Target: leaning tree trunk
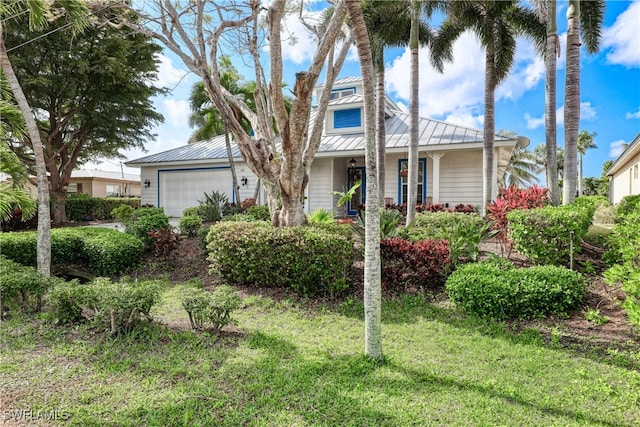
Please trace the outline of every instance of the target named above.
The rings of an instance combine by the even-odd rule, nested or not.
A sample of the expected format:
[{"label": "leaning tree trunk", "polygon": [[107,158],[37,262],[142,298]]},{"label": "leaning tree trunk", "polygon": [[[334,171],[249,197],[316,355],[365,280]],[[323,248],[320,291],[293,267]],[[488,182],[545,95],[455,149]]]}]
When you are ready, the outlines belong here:
[{"label": "leaning tree trunk", "polygon": [[364,89],[364,120],[366,145],[365,149],[367,186],[366,191],[365,248],[364,287],[365,322],[365,354],[375,360],[381,360],[383,356],[382,352],[381,331],[381,283],[380,238],[379,193],[377,186],[375,126],[374,75],[368,33],[362,13],[360,2],[351,1],[347,2],[359,56]]},{"label": "leaning tree trunk", "polygon": [[235,163],[233,158],[231,145],[230,141],[229,132],[227,125],[225,123],[224,127],[225,137],[225,143],[227,155],[231,171],[232,177],[232,183],[236,196],[237,200],[234,202],[238,203],[240,202],[239,197],[239,192],[240,188],[238,184],[237,176],[235,167]]},{"label": "leaning tree trunk", "polygon": [[559,53],[559,45],[557,33],[556,12],[556,0],[548,0],[546,48],[545,57],[546,82],[545,101],[545,125],[546,147],[546,160],[547,164],[546,173],[546,180],[550,195],[552,205],[558,205],[560,201],[560,193],[558,180],[557,147],[556,99],[557,56]]},{"label": "leaning tree trunk", "polygon": [[485,87],[484,106],[485,112],[484,127],[483,164],[483,200],[481,208],[481,215],[484,216],[486,212],[486,207],[491,201],[493,197],[494,153],[495,117],[495,82],[494,59],[495,55],[493,46],[487,46],[486,54],[485,77]]},{"label": "leaning tree trunk", "polygon": [[0,24],[0,65],[17,103],[24,117],[32,144],[32,148],[34,155],[37,179],[38,219],[37,260],[37,270],[46,277],[50,277],[51,257],[51,231],[48,182],[44,154],[44,150],[39,131],[31,109],[13,69],[8,57]]},{"label": "leaning tree trunk", "polygon": [[564,113],[565,143],[563,193],[563,204],[569,204],[575,201],[577,173],[577,146],[580,116],[580,37],[579,33],[580,13],[580,0],[571,0],[567,12],[568,27],[567,32],[566,62],[565,104]]},{"label": "leaning tree trunk", "polygon": [[417,198],[418,178],[418,156],[419,134],[418,130],[419,126],[419,37],[418,33],[419,19],[419,5],[417,1],[411,1],[411,19],[410,38],[409,45],[411,54],[410,87],[410,126],[410,136],[408,158],[408,169],[407,210],[406,225],[411,224],[415,218]]}]

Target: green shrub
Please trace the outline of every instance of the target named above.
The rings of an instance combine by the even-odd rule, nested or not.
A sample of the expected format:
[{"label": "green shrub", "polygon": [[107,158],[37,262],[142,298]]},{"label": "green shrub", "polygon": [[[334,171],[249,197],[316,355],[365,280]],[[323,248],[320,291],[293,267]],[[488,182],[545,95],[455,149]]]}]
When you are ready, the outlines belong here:
[{"label": "green shrub", "polygon": [[149,235],[150,230],[170,229],[169,218],[164,212],[163,208],[153,208],[142,208],[136,212],[130,224],[127,224],[125,231],[143,241],[146,249],[148,249],[153,245],[153,240]]},{"label": "green shrub", "polygon": [[37,236],[35,231],[26,231],[24,232],[6,232],[0,233],[0,248],[2,255],[20,264],[27,266],[36,266],[37,259],[36,255],[37,241]]},{"label": "green shrub", "polygon": [[[379,209],[380,221],[380,235],[381,239],[397,237],[399,234],[398,225],[403,218],[402,214],[400,211],[393,209]],[[366,211],[363,209],[357,217],[357,222],[354,226],[354,230],[363,238],[365,237],[366,219]]]},{"label": "green shrub", "polygon": [[[250,215],[246,214],[238,213],[234,213],[236,214],[225,215],[227,216],[222,217],[221,221],[230,222],[254,222],[258,221],[256,218]],[[260,221],[263,222],[265,221]]]},{"label": "green shrub", "polygon": [[609,240],[609,250],[605,255],[605,259],[611,267],[603,274],[609,284],[621,283],[626,295],[623,305],[631,322],[640,328],[640,203],[633,208],[627,207],[619,210]]},{"label": "green shrub", "polygon": [[113,282],[106,278],[97,278],[90,286],[87,300],[93,302],[94,320],[101,325],[113,335],[120,333],[129,333],[144,319],[151,320],[150,311],[153,306],[160,302],[162,285],[159,281],[142,281],[138,282],[125,280],[118,282]]},{"label": "green shrub", "polygon": [[578,206],[568,205],[558,207],[546,206],[548,207],[526,210],[514,210],[507,215],[510,230],[509,235],[516,250],[524,255],[535,264],[542,265],[565,265],[569,263],[571,247],[571,237],[573,233],[573,252],[579,252],[581,243],[590,228],[594,208],[590,206]]},{"label": "green shrub", "polygon": [[271,219],[269,209],[267,205],[254,205],[246,208],[246,214],[254,218],[259,221],[270,221]]},{"label": "green shrub", "polygon": [[87,308],[94,307],[96,303],[96,295],[92,286],[80,284],[75,280],[69,282],[61,281],[51,288],[47,298],[51,314],[55,323],[64,324],[79,321],[82,317],[83,308]]},{"label": "green shrub", "polygon": [[56,277],[48,278],[44,277],[32,267],[22,265],[0,255],[0,314],[4,313],[4,307],[15,306],[25,311],[32,311],[36,312],[40,311],[42,303],[42,298],[51,285],[57,281]]},{"label": "green shrub", "polygon": [[617,210],[617,218],[621,218],[628,214],[640,211],[640,195],[631,195],[623,198],[619,204]]},{"label": "green shrub", "polygon": [[111,210],[111,216],[113,219],[126,225],[131,222],[136,210],[131,206],[123,204]]},{"label": "green shrub", "polygon": [[93,234],[88,234],[84,239],[84,253],[87,259],[89,268],[92,273],[101,276],[108,276],[128,271],[133,267],[139,264],[144,251],[144,246],[142,242],[134,236],[114,230],[106,229],[102,232]]},{"label": "green shrub", "polygon": [[192,236],[196,236],[198,231],[202,225],[202,219],[197,216],[183,216],[180,221],[179,226],[180,232],[185,235]]},{"label": "green shrub", "polygon": [[52,265],[80,262],[86,259],[86,255],[84,251],[84,240],[88,234],[93,232],[88,230],[93,230],[83,227],[78,227],[74,228],[63,228],[51,230],[51,261]]},{"label": "green shrub", "polygon": [[197,236],[199,240],[202,251],[206,254],[207,248],[207,237],[210,230],[210,226],[201,226],[197,231]]},{"label": "green shrub", "polygon": [[186,287],[182,295],[181,301],[183,308],[187,311],[192,329],[203,330],[207,325],[213,330],[217,332],[225,326],[229,324],[234,323],[231,314],[240,307],[242,301],[233,288],[226,285],[220,285],[211,292],[197,287]]},{"label": "green shrub", "polygon": [[320,294],[335,295],[346,289],[348,285],[347,281],[353,262],[353,241],[342,234],[305,226],[276,228],[265,222],[227,222],[223,221],[211,227],[208,237],[208,247],[211,270],[227,283],[260,287],[282,286],[304,296],[311,296]]},{"label": "green shrub", "polygon": [[215,191],[210,194],[204,193],[204,197],[203,200],[199,200],[201,212],[200,210],[203,221],[210,222],[219,221],[223,214],[223,206],[228,203],[228,199],[225,194],[217,191]]},{"label": "green shrub", "polygon": [[194,206],[196,207],[191,207],[184,209],[182,213],[182,217],[194,216],[199,217],[202,221],[203,219],[202,210],[200,206]]},{"label": "green shrub", "polygon": [[580,273],[556,266],[540,266],[528,268],[517,268],[492,260],[463,265],[450,275],[445,286],[448,296],[456,305],[469,314],[496,319],[531,318],[542,318],[551,314],[564,314],[580,305],[586,295],[586,282]]}]

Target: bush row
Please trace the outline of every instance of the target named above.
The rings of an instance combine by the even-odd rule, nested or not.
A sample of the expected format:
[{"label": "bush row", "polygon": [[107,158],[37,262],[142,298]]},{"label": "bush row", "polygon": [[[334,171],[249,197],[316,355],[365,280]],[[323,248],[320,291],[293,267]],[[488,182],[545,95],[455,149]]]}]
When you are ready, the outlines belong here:
[{"label": "bush row", "polygon": [[618,208],[614,226],[609,237],[609,245],[610,249],[605,258],[612,267],[604,273],[605,278],[610,284],[621,283],[626,295],[623,305],[631,322],[640,328],[640,196],[629,196],[623,200]]},{"label": "bush row", "polygon": [[42,298],[51,285],[60,280],[54,277],[45,278],[32,267],[24,266],[5,257],[0,254],[0,314],[4,314],[7,307],[14,306],[24,311],[40,311]]},{"label": "bush row", "polygon": [[580,251],[580,246],[591,225],[595,209],[595,205],[587,201],[564,206],[549,206],[526,210],[513,210],[507,216],[509,223],[509,236],[516,250],[524,255],[535,264],[542,265],[568,265],[572,248],[574,253]]},{"label": "bush row", "polygon": [[335,295],[347,289],[350,273],[354,258],[353,241],[343,233],[305,226],[276,228],[267,223],[260,222],[221,222],[212,226],[207,237],[209,256],[212,271],[227,283],[233,284],[262,287],[282,286],[304,296],[325,295]]},{"label": "bush row", "polygon": [[77,195],[68,195],[65,202],[66,215],[68,221],[82,221],[88,219],[102,220],[113,219],[111,213],[113,209],[123,205],[131,206],[136,209],[141,207],[141,203],[140,198],[130,197],[132,198],[99,198],[93,197],[83,194]]},{"label": "bush row", "polygon": [[586,282],[580,273],[556,266],[539,266],[527,268],[516,268],[507,260],[498,257],[462,266],[450,275],[445,286],[449,298],[459,307],[467,313],[495,319],[530,318],[541,318],[551,314],[562,314],[578,306],[586,297]]},{"label": "bush row", "polygon": [[[97,227],[77,227],[75,228],[64,228],[51,230],[51,261],[52,265],[72,263],[81,263],[85,264],[94,275],[107,276],[129,270],[137,264],[141,258],[144,248],[142,242],[134,236],[110,229]],[[16,262],[26,266],[36,266],[37,231],[31,231],[27,232],[12,232],[0,234],[0,244],[4,256]]]}]

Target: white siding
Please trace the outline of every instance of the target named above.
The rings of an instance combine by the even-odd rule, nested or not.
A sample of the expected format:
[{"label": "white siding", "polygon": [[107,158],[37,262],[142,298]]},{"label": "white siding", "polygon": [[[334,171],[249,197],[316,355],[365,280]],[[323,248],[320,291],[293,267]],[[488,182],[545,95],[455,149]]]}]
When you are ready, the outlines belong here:
[{"label": "white siding", "polygon": [[611,181],[611,202],[615,204],[619,203],[625,196],[640,194],[640,167],[640,153],[632,158],[619,169],[619,171],[614,174]]},{"label": "white siding", "polygon": [[458,204],[465,204],[480,205],[482,201],[482,149],[475,150],[462,150],[458,151],[454,150],[449,151],[440,159],[440,203],[444,204],[448,203],[451,208]]},{"label": "white siding", "polygon": [[332,210],[336,207],[333,201],[333,196],[329,193],[335,189],[333,178],[335,176],[333,167],[334,159],[322,158],[324,159],[315,159],[311,165],[310,178],[308,186],[308,196],[307,203],[308,207],[307,211],[312,212],[318,208],[324,208],[328,210]]}]

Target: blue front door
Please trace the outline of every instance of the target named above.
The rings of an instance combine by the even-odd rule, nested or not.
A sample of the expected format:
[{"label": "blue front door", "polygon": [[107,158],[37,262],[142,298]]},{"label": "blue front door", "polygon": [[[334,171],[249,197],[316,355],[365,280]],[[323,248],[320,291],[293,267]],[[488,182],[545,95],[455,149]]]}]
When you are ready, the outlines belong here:
[{"label": "blue front door", "polygon": [[358,207],[365,204],[366,184],[365,167],[349,167],[347,170],[347,189],[349,189],[359,181],[362,180],[362,184],[355,192],[351,200],[347,204],[347,214],[351,216],[358,214]]}]

